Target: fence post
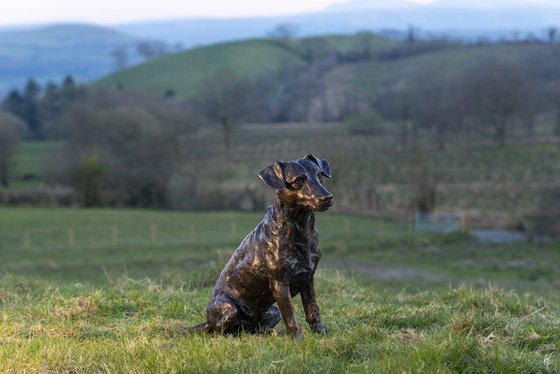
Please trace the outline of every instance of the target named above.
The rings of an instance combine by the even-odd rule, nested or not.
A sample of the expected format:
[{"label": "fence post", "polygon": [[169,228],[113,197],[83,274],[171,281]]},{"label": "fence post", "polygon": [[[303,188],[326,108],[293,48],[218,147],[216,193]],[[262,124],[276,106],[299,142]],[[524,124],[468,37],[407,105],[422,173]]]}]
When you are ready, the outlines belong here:
[{"label": "fence post", "polygon": [[382,219],[381,218],[378,222],[378,230],[380,237],[381,240],[384,240],[384,223]]},{"label": "fence post", "polygon": [[345,224],[345,233],[346,237],[350,237],[351,235],[351,225],[350,220],[346,217],[344,218]]},{"label": "fence post", "polygon": [[466,214],[461,215],[460,226],[461,229],[464,233],[468,233],[469,231],[469,222],[468,218]]},{"label": "fence post", "polygon": [[24,229],[22,236],[22,249],[25,250],[29,249],[30,245],[30,236],[29,231],[28,229]]},{"label": "fence post", "polygon": [[237,234],[237,227],[236,222],[231,222],[230,225],[230,238],[235,238],[235,237]]},{"label": "fence post", "polygon": [[150,241],[152,246],[155,246],[157,239],[157,225],[156,225],[152,223],[150,226]]},{"label": "fence post", "polygon": [[119,238],[119,231],[117,227],[116,226],[112,226],[111,230],[112,242],[113,247],[117,247],[118,246]]},{"label": "fence post", "polygon": [[193,224],[191,226],[191,237],[193,241],[196,240],[196,226],[197,225]]},{"label": "fence post", "polygon": [[70,249],[74,249],[75,247],[75,234],[74,229],[70,227],[67,231],[68,231],[68,245]]}]

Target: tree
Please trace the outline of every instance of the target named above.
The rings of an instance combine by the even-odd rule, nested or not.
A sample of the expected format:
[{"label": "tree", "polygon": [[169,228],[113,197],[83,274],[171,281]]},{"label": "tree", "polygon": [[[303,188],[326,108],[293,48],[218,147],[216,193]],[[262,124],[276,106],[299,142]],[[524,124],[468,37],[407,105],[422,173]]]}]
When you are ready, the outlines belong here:
[{"label": "tree", "polygon": [[159,57],[167,53],[167,47],[165,43],[161,41],[142,40],[138,42],[136,46],[137,53],[141,55],[146,59],[150,59],[154,58]]},{"label": "tree", "polygon": [[407,176],[409,179],[414,191],[414,196],[413,205],[416,210],[420,212],[427,213],[433,212],[435,209],[437,204],[438,176],[433,166],[418,150],[415,150],[411,156],[413,167],[412,172]]},{"label": "tree", "polygon": [[[64,158],[53,163],[51,167],[59,182],[72,184],[84,194],[84,203],[89,203],[117,204],[133,206],[163,206],[167,204],[168,183],[180,163],[190,150],[181,148],[182,137],[192,132],[191,122],[184,110],[169,102],[142,92],[130,92],[107,89],[89,89],[84,95],[68,106],[62,116],[55,121],[57,134],[64,141],[65,149]],[[98,168],[100,164],[104,170],[101,178]],[[90,159],[93,154],[98,158],[94,164]],[[89,160],[87,165],[81,164],[81,160]],[[84,193],[89,190],[87,198]]]},{"label": "tree", "polygon": [[92,155],[84,158],[80,163],[79,167],[72,177],[72,181],[76,189],[81,193],[84,206],[89,207],[99,205],[101,201],[100,195],[101,187],[101,180],[106,171],[105,167],[99,160],[98,155]]},{"label": "tree", "polygon": [[317,60],[322,59],[329,55],[330,51],[328,45],[328,44],[324,38],[316,37],[312,38],[307,38],[302,40],[302,49],[301,56],[303,60],[310,64]]},{"label": "tree", "polygon": [[410,25],[407,30],[406,38],[406,42],[410,44],[412,44],[418,41],[420,32],[420,29],[412,25]]},{"label": "tree", "polygon": [[345,122],[348,127],[348,129],[351,133],[359,135],[378,135],[383,133],[383,126],[381,119],[375,110],[371,109],[351,117]]},{"label": "tree", "polygon": [[40,140],[44,137],[39,110],[39,98],[41,91],[40,85],[34,79],[29,79],[26,84],[23,91],[21,94],[17,91],[12,91],[4,103],[4,108],[18,117],[25,122],[29,130],[27,135],[33,139]]},{"label": "tree", "polygon": [[127,67],[128,61],[128,54],[127,50],[123,47],[119,47],[111,51],[111,56],[114,58],[115,62],[116,70],[122,70]]},{"label": "tree", "polygon": [[481,64],[465,74],[462,84],[464,88],[463,104],[467,115],[483,128],[487,126],[492,129],[495,143],[499,145],[505,145],[508,133],[508,129],[523,111],[527,111],[529,102],[527,98],[531,96],[531,83],[527,75],[519,68],[513,65],[497,64]]},{"label": "tree", "polygon": [[410,85],[407,94],[411,117],[417,129],[425,129],[431,131],[438,150],[444,151],[447,146],[449,135],[457,129],[461,122],[460,100],[458,96],[459,89],[456,83],[447,78],[441,69],[434,69],[431,65],[418,70],[415,75],[410,78]]},{"label": "tree", "polygon": [[268,32],[268,37],[279,44],[283,46],[288,46],[289,42],[296,36],[299,30],[299,26],[297,24],[289,23],[283,23],[278,25]]},{"label": "tree", "polygon": [[251,81],[232,72],[228,71],[222,71],[206,81],[203,86],[205,88],[201,94],[192,101],[193,108],[209,120],[220,125],[222,128],[224,139],[224,146],[226,158],[230,156],[231,150],[231,136],[237,125],[251,114],[250,113],[256,108],[252,98],[253,88]]},{"label": "tree", "polygon": [[376,41],[376,37],[374,33],[370,31],[362,31],[357,33],[358,41],[360,49],[364,59],[368,59],[372,58],[374,53]]},{"label": "tree", "polygon": [[10,183],[10,178],[15,155],[19,147],[25,126],[23,122],[14,116],[4,112],[0,112],[0,184],[4,187],[9,187]]},{"label": "tree", "polygon": [[547,29],[547,38],[549,43],[555,43],[557,38],[558,32],[558,28],[554,26],[552,26]]}]

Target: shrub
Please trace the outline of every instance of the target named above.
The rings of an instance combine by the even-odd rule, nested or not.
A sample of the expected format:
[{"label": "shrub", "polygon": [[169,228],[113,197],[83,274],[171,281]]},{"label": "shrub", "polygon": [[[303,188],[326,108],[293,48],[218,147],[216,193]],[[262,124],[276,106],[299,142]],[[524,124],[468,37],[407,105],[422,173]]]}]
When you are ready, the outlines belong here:
[{"label": "shrub", "polygon": [[375,110],[370,110],[358,114],[349,118],[346,123],[351,134],[368,135],[378,135],[384,132],[382,120],[379,116]]}]

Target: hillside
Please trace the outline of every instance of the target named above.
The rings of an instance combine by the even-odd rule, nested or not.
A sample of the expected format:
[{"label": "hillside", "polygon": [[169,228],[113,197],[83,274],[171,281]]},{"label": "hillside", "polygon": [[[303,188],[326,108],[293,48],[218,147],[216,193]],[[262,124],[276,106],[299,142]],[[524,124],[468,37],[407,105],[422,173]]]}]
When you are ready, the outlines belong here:
[{"label": "hillside", "polygon": [[[0,93],[15,87],[21,87],[27,79],[33,78],[43,83],[49,80],[60,81],[65,75],[72,74],[78,81],[87,82],[107,74],[114,69],[115,63],[110,53],[116,48],[121,47],[132,50],[137,40],[136,38],[110,29],[96,26],[76,24],[50,26],[28,30],[0,31],[0,59],[1,63],[0,76]],[[128,61],[135,62],[134,58]]]},{"label": "hillside", "polygon": [[[502,44],[475,46],[449,44],[446,48],[420,52],[393,58],[374,58],[369,61],[336,65],[321,76],[326,89],[325,96],[334,95],[344,96],[358,88],[367,93],[373,93],[404,84],[427,69],[449,78],[460,75],[482,62],[504,63],[526,67],[531,74],[546,76],[547,80],[559,79],[553,67],[546,65],[546,61],[551,61],[560,52],[560,48],[546,44]],[[285,61],[302,62],[301,51],[305,38],[294,41],[289,49],[265,39],[226,43],[197,48],[182,53],[165,56],[114,74],[100,80],[98,84],[106,86],[121,86],[125,88],[143,89],[161,96],[167,89],[172,89],[181,96],[190,96],[197,92],[207,78],[220,71],[230,71],[247,76],[254,77],[264,72],[276,69]],[[360,36],[330,36],[317,38],[333,49],[339,51],[360,50]],[[388,51],[392,48],[405,50],[413,47],[393,42],[381,37],[376,37],[373,47],[380,51]]]},{"label": "hillside", "polygon": [[214,74],[225,70],[234,72],[241,75],[252,76],[279,67],[282,61],[289,60],[297,61],[298,57],[294,53],[265,40],[250,40],[198,48],[177,54],[165,56],[114,74],[100,80],[98,84],[106,86],[121,86],[127,89],[144,89],[158,95],[163,95],[168,89],[172,89],[179,95],[188,96],[198,92],[205,80]]},{"label": "hillside", "polygon": [[[482,62],[487,63],[500,63],[516,65],[526,69],[530,74],[534,74],[540,78],[552,71],[552,75],[547,75],[547,81],[560,79],[560,75],[556,74],[553,67],[547,65],[546,61],[554,59],[550,56],[557,55],[560,51],[560,47],[543,44],[503,44],[501,45],[467,46],[463,47],[459,46],[437,51],[396,59],[379,60],[341,66],[332,70],[326,77],[326,81],[332,84],[345,84],[350,89],[359,88],[367,92],[377,92],[388,88],[406,84],[416,77],[427,71],[437,71],[439,77],[452,79],[458,77]],[[345,82],[336,81],[341,76],[346,78]]]},{"label": "hillside", "polygon": [[[149,91],[157,95],[161,95],[169,89],[173,89],[178,94],[182,96],[190,96],[199,91],[206,79],[217,73],[224,71],[230,71],[243,76],[255,77],[262,73],[276,69],[284,62],[289,61],[299,63],[303,62],[300,52],[303,39],[293,42],[290,46],[286,47],[267,39],[250,40],[226,43],[196,48],[181,53],[165,56],[139,65],[111,75],[100,80],[97,84],[105,86],[120,86],[125,88],[142,89]],[[356,36],[338,36],[319,37],[328,46],[334,49],[344,51],[355,47],[359,41]],[[377,37],[376,46],[381,47],[391,43],[386,39]]]}]

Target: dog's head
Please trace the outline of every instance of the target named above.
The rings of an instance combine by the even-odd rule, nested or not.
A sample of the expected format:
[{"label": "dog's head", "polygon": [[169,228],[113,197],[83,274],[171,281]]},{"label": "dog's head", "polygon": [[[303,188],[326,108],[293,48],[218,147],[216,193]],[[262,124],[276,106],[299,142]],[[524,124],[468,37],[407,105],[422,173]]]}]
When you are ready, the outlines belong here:
[{"label": "dog's head", "polygon": [[275,189],[280,196],[289,206],[318,211],[325,211],[333,204],[333,196],[323,185],[323,177],[331,178],[331,172],[329,163],[325,160],[320,159],[311,154],[307,154],[309,155],[293,161],[278,161],[271,165],[261,170],[258,174],[265,184]]}]

